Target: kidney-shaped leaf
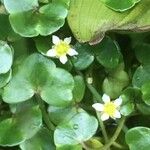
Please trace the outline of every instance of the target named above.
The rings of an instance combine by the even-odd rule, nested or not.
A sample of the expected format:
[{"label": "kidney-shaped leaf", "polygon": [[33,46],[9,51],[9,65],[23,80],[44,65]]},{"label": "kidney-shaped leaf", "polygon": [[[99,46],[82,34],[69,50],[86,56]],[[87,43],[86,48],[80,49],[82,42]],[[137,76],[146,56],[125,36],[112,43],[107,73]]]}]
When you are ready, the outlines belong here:
[{"label": "kidney-shaped leaf", "polygon": [[27,58],[23,63],[21,68],[20,69],[13,77],[9,84],[5,87],[3,95],[3,100],[8,103],[15,103],[24,101],[30,98],[36,93],[37,93],[41,96],[43,100],[52,105],[57,106],[62,106],[68,104],[72,99],[72,92],[74,84],[74,81],[72,76],[66,71],[62,69],[56,68],[54,63],[50,60],[39,54],[33,54]]},{"label": "kidney-shaped leaf", "polygon": [[23,11],[18,13],[14,13],[10,14],[10,22],[15,32],[25,37],[32,37],[40,35],[38,34],[45,36],[51,34],[56,31],[61,27],[63,26],[68,12],[67,7],[63,4],[58,2],[54,2],[43,6],[37,10],[37,8],[27,11]]},{"label": "kidney-shaped leaf", "polygon": [[106,5],[107,6],[112,9],[116,11],[122,11],[120,12],[125,11],[131,8],[137,3],[141,0],[100,0],[103,1]]},{"label": "kidney-shaped leaf", "polygon": [[[71,28],[75,36],[80,42],[84,42],[96,40],[96,42],[99,38],[99,40],[103,38],[106,31],[119,30],[127,30],[140,32],[146,30],[150,29],[150,18],[149,20],[150,13],[149,9],[150,1],[148,0],[142,0],[137,6],[130,10],[120,13],[117,12],[112,10],[105,5],[103,1],[97,0],[72,0],[70,4],[70,9],[68,17],[68,21]],[[119,4],[117,2],[117,7],[121,2],[119,1]],[[128,0],[123,0],[126,1]]]},{"label": "kidney-shaped leaf", "polygon": [[90,116],[85,112],[82,112],[77,114],[68,121],[59,125],[56,129],[54,133],[54,140],[57,147],[64,145],[75,145],[80,143],[89,139],[94,135],[96,131],[98,126],[98,122],[97,121],[94,117]]},{"label": "kidney-shaped leaf", "polygon": [[0,74],[5,73],[9,71],[11,67],[13,59],[13,54],[11,49],[7,43],[3,41],[0,41]]},{"label": "kidney-shaped leaf", "polygon": [[126,142],[129,146],[130,150],[138,150],[136,149],[144,150],[148,150],[150,147],[150,128],[142,127],[137,127],[130,129],[126,134]]},{"label": "kidney-shaped leaf", "polygon": [[56,149],[53,142],[53,136],[51,132],[44,128],[40,129],[31,139],[29,139],[22,143],[20,145],[21,150],[54,150]]},{"label": "kidney-shaped leaf", "polygon": [[25,140],[30,138],[39,130],[42,123],[42,119],[41,112],[38,106],[34,106],[33,108],[26,110],[28,109],[25,109],[21,111],[16,114],[11,118],[6,119],[1,122],[0,123],[0,145],[3,146],[12,146],[17,145]]}]

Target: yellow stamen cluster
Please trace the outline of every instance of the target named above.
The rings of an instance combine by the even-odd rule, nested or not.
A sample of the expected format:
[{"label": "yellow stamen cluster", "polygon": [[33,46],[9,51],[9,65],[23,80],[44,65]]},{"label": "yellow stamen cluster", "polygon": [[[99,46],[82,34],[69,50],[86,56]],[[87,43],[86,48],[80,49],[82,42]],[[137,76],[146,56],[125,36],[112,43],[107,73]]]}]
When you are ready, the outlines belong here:
[{"label": "yellow stamen cluster", "polygon": [[60,43],[54,46],[54,48],[56,51],[56,55],[59,56],[66,55],[69,49],[71,48],[70,45],[63,41],[60,41]]},{"label": "yellow stamen cluster", "polygon": [[109,103],[105,103],[104,106],[104,112],[108,114],[109,116],[113,117],[115,113],[116,109],[116,105],[112,102],[107,102]]}]

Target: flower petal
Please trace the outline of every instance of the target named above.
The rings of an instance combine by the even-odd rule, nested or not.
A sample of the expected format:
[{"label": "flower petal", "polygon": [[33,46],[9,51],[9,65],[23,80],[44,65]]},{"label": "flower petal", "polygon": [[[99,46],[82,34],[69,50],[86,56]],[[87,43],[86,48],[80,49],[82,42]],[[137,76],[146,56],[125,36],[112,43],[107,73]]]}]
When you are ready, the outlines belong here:
[{"label": "flower petal", "polygon": [[56,51],[53,49],[51,49],[47,51],[46,55],[50,57],[55,57],[56,55]]},{"label": "flower petal", "polygon": [[107,94],[103,94],[102,99],[104,102],[105,103],[106,103],[110,102],[110,98]]},{"label": "flower petal", "polygon": [[97,111],[103,111],[104,109],[104,108],[103,104],[97,103],[96,103],[91,106]]},{"label": "flower petal", "polygon": [[68,37],[64,39],[64,43],[65,42],[68,44],[72,43],[71,42],[71,37]]},{"label": "flower petal", "polygon": [[112,117],[117,118],[121,118],[121,115],[119,111],[117,110],[116,109],[114,116]]},{"label": "flower petal", "polygon": [[68,55],[72,56],[77,55],[78,55],[78,52],[75,50],[71,48],[72,49],[69,49],[68,53],[67,51]]},{"label": "flower petal", "polygon": [[115,100],[114,103],[117,107],[121,105],[122,104],[122,100],[121,96]]},{"label": "flower petal", "polygon": [[52,37],[52,41],[54,45],[55,43],[55,45],[59,44],[60,41],[59,37],[58,37],[54,35]]},{"label": "flower petal", "polygon": [[64,56],[60,56],[59,59],[62,64],[65,64],[67,61],[68,60],[66,55],[62,55]]},{"label": "flower petal", "polygon": [[103,113],[101,116],[101,120],[104,121],[109,119],[109,115],[107,113]]}]

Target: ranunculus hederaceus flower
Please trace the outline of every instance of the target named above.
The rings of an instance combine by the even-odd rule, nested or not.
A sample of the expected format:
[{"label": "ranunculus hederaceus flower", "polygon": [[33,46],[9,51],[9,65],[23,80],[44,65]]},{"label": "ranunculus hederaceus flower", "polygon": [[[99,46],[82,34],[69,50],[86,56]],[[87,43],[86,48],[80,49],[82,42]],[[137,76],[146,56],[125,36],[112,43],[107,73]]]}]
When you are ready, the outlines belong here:
[{"label": "ranunculus hederaceus flower", "polygon": [[106,94],[104,94],[102,98],[102,99],[104,102],[104,104],[98,103],[93,104],[92,106],[95,110],[100,112],[101,114],[101,120],[104,121],[109,119],[110,118],[116,119],[117,118],[121,118],[121,115],[119,111],[120,110],[120,106],[122,103],[122,98],[120,97],[113,101],[111,101],[109,96]]},{"label": "ranunculus hederaceus flower", "polygon": [[67,55],[71,56],[78,55],[78,52],[74,49],[72,48],[70,44],[71,42],[71,37],[65,38],[64,40],[58,39],[60,38],[54,35],[52,37],[52,41],[54,45],[53,44],[52,49],[48,50],[46,55],[50,57],[54,57],[59,58],[60,62],[63,64],[65,64],[67,61],[68,60]]}]

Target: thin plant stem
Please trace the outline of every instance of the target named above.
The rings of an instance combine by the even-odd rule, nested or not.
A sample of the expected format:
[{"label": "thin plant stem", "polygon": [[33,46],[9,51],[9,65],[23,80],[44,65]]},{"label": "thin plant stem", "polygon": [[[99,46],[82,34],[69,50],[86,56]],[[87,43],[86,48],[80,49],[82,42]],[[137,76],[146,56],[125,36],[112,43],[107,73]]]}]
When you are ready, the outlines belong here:
[{"label": "thin plant stem", "polygon": [[97,91],[91,84],[87,83],[87,86],[91,93],[92,93],[94,97],[94,99],[95,97],[97,102],[102,101],[102,97],[100,95]]},{"label": "thin plant stem", "polygon": [[54,125],[50,120],[49,116],[46,110],[44,102],[39,95],[36,94],[35,96],[37,100],[42,113],[43,119],[45,123],[49,130],[55,131],[53,130],[55,130],[55,126]]},{"label": "thin plant stem", "polygon": [[[100,117],[99,113],[96,111],[96,114],[101,128],[103,136],[104,136],[105,143],[109,142],[108,141],[108,138],[104,123],[103,122]],[[101,97],[97,91],[92,85],[87,83],[87,86],[89,90],[90,90],[93,95],[93,97],[97,99],[97,103],[100,99],[101,101]]]},{"label": "thin plant stem", "polygon": [[123,149],[121,150],[126,149],[126,147],[116,142],[115,141],[112,145],[117,148],[119,149]]},{"label": "thin plant stem", "polygon": [[124,125],[126,117],[125,119],[124,115],[120,120],[119,124],[113,136],[110,138],[108,143],[103,147],[102,148],[101,150],[106,150],[115,142],[119,135]]},{"label": "thin plant stem", "polygon": [[96,114],[101,128],[103,136],[104,136],[105,143],[109,142],[108,141],[108,138],[105,126],[103,122],[100,117],[99,113],[96,111]]},{"label": "thin plant stem", "polygon": [[83,145],[82,146],[82,148],[84,148],[86,150],[90,150],[90,148],[83,142],[79,144]]}]

